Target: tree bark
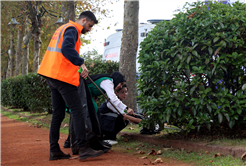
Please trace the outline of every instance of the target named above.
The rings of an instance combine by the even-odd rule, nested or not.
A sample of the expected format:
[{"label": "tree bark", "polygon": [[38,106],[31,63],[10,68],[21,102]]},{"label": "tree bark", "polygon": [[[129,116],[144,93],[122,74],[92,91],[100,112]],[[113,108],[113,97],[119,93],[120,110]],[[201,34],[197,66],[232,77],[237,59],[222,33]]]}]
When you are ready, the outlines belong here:
[{"label": "tree bark", "polygon": [[28,69],[29,55],[29,41],[27,44],[22,47],[24,47],[23,50],[23,58],[22,63],[23,61],[22,70],[22,75],[28,75]]},{"label": "tree bark", "polygon": [[29,17],[32,23],[31,31],[32,31],[34,38],[34,50],[33,61],[34,59],[33,66],[33,72],[36,73],[38,69],[39,63],[39,58],[40,60],[39,54],[40,56],[41,37],[41,33],[42,19],[41,20],[42,14],[42,9],[41,7],[39,12],[39,7],[41,6],[42,2],[43,1],[34,1],[36,2],[29,1],[27,7],[29,11]]},{"label": "tree bark", "polygon": [[28,23],[27,22],[27,17],[26,19],[25,30],[25,34],[26,34],[23,39],[23,52],[22,67],[22,75],[26,75],[28,74],[28,70],[29,54],[29,43],[32,36],[32,30],[29,30],[29,32],[26,31],[28,31],[27,28]]},{"label": "tree bark", "polygon": [[136,98],[137,94],[136,81],[136,56],[138,45],[138,21],[139,5],[139,1],[125,1],[124,4],[124,21],[121,47],[120,58],[119,70],[125,77],[127,82],[128,90],[128,96],[125,101],[126,105],[134,110],[137,110],[137,105]]},{"label": "tree bark", "polygon": [[16,59],[15,72],[15,76],[19,75],[20,74],[21,58],[21,51],[23,40],[23,32],[24,34],[23,22],[18,31],[18,39],[16,51]]},{"label": "tree bark", "polygon": [[69,22],[69,20],[75,21],[76,18],[75,17],[76,4],[75,0],[70,0],[72,1],[64,1],[62,7],[62,11],[64,20],[64,24],[65,23]]},{"label": "tree bark", "polygon": [[15,53],[14,44],[14,28],[11,24],[10,27],[10,54],[8,53],[9,54],[8,65],[7,74],[7,78],[13,77],[14,75],[14,65],[15,67],[14,62],[15,59],[14,58]]},{"label": "tree bark", "polygon": [[6,78],[10,78],[11,76],[11,66],[10,68],[11,64],[11,60],[9,52],[8,55],[8,60],[7,65]]},{"label": "tree bark", "polygon": [[40,34],[36,34],[32,37],[34,37],[34,52],[33,67],[33,72],[37,72],[38,70],[40,59],[40,52],[41,42],[42,44]]}]

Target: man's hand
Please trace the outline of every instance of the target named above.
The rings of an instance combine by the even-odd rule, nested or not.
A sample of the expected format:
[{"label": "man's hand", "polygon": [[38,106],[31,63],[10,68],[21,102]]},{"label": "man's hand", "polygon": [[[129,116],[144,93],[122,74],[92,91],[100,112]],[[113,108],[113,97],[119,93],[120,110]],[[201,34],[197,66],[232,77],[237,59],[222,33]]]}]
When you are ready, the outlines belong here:
[{"label": "man's hand", "polygon": [[83,64],[81,65],[82,71],[81,76],[85,79],[87,77],[89,72],[88,71],[87,66],[86,68],[85,64]]},{"label": "man's hand", "polygon": [[135,117],[135,115],[134,111],[130,108],[128,108],[127,113],[130,115],[134,115]]}]

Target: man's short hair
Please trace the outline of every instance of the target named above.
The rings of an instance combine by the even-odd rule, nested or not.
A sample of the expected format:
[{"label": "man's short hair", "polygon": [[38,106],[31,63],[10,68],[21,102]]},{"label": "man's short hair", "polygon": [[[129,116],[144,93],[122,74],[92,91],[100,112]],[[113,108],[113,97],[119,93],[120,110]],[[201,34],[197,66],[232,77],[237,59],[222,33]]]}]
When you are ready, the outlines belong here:
[{"label": "man's short hair", "polygon": [[87,20],[90,19],[88,20],[94,21],[95,25],[96,23],[97,25],[98,21],[95,16],[91,11],[85,11],[81,13],[79,17],[79,20],[83,18],[86,18]]}]

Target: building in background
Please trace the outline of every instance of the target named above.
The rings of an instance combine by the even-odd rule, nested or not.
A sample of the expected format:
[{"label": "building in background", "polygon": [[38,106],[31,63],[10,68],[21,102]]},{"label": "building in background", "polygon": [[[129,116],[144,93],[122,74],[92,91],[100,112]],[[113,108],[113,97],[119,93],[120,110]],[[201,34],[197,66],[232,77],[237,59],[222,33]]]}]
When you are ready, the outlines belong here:
[{"label": "building in background", "polygon": [[[106,41],[105,39],[104,47],[103,60],[109,60],[117,62],[119,62],[120,58],[121,43],[122,33],[122,29],[117,29],[115,33],[107,37]],[[165,21],[162,19],[153,19],[146,21],[149,23],[140,23],[139,28],[138,45],[137,56],[138,56],[140,48],[140,44],[146,37],[151,30],[155,27],[156,23],[158,23],[161,21]],[[136,70],[138,74],[138,69],[140,66],[137,59],[136,64]],[[165,20],[168,21],[170,20]]]}]

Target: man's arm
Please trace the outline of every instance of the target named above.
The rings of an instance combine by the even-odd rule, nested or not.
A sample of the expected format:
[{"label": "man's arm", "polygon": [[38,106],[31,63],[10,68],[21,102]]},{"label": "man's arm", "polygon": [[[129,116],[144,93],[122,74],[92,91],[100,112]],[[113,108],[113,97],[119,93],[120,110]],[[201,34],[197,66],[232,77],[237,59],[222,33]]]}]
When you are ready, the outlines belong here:
[{"label": "man's arm", "polygon": [[80,57],[78,52],[75,49],[75,45],[78,39],[78,33],[75,27],[70,27],[66,29],[64,33],[62,47],[61,46],[61,51],[63,55],[64,56],[72,63],[77,66],[82,66],[80,65],[84,64],[84,59]]}]

